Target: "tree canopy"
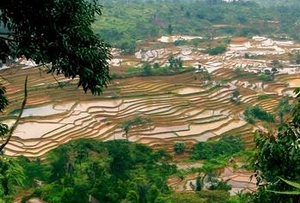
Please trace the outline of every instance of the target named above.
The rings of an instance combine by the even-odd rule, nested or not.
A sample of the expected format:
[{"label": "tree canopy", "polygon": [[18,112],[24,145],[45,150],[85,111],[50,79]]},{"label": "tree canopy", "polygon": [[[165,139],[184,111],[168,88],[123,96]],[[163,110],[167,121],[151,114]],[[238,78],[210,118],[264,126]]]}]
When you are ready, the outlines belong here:
[{"label": "tree canopy", "polygon": [[[8,57],[15,59],[23,55],[28,58],[32,59],[41,66],[45,66],[48,73],[57,74],[63,74],[66,78],[75,79],[79,78],[78,83],[78,87],[82,87],[85,92],[89,91],[93,94],[100,94],[110,81],[108,60],[112,57],[109,52],[109,46],[97,35],[93,31],[91,27],[97,16],[101,15],[101,7],[96,0],[25,0],[21,1],[15,0],[2,0],[0,3],[0,62],[5,63]],[[8,188],[12,184],[11,177],[6,175],[12,170],[15,171],[18,165],[13,165],[11,161],[6,161],[5,156],[0,158],[0,199],[6,198],[10,192]],[[2,150],[8,142],[21,117],[22,113],[20,113],[17,120],[10,130],[6,124],[0,123],[0,137],[7,137],[1,141],[0,152],[3,153]],[[0,83],[0,112],[2,112],[8,104],[5,87]],[[24,90],[25,94],[22,106],[22,111],[26,105],[27,92],[27,77],[26,77]]]},{"label": "tree canopy", "polygon": [[255,141],[257,148],[256,161],[255,159],[254,167],[256,174],[255,176],[260,187],[258,191],[252,196],[252,202],[299,202],[300,196],[298,195],[291,195],[269,192],[270,190],[283,192],[290,191],[294,189],[291,185],[285,183],[282,179],[298,181],[300,180],[300,147],[299,130],[300,119],[299,109],[300,107],[299,98],[300,100],[299,87],[295,91],[297,97],[297,101],[293,111],[293,117],[291,121],[283,123],[280,126],[277,133],[272,133],[256,132]]},{"label": "tree canopy", "polygon": [[109,46],[104,43],[98,35],[94,34],[91,25],[101,13],[101,7],[96,0],[89,1],[85,0],[26,0],[22,1],[14,0],[5,0],[0,2],[0,25],[3,31],[0,36],[0,57],[3,62],[7,56],[16,57],[23,55],[34,60],[40,64],[49,64],[48,69],[49,73],[63,74],[67,78],[74,78],[79,77],[78,86],[81,86],[86,93],[89,89],[94,94],[100,94],[105,86],[106,87],[110,79],[109,74],[108,61],[111,57],[109,50]]}]

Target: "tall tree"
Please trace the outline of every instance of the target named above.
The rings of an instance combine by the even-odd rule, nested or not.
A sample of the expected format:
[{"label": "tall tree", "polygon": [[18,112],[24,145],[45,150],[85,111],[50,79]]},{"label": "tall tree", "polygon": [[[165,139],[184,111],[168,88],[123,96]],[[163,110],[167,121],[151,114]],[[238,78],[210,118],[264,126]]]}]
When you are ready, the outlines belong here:
[{"label": "tall tree", "polygon": [[[4,0],[0,2],[0,26],[4,29],[0,35],[0,59],[5,62],[6,58],[10,57],[15,58],[23,55],[34,60],[42,66],[47,66],[46,70],[50,73],[62,74],[67,78],[73,79],[79,76],[78,87],[82,87],[85,92],[89,90],[94,94],[100,94],[110,81],[108,61],[111,57],[108,46],[92,31],[91,25],[101,13],[101,7],[96,0],[25,0],[21,1],[15,0]],[[3,111],[8,104],[5,94],[5,88],[0,83],[0,111]],[[0,136],[6,136],[9,130],[6,125],[0,123]],[[26,102],[25,98],[22,106],[24,108]],[[0,152],[5,147],[1,144]],[[5,146],[8,143],[4,142]]]},{"label": "tall tree", "polygon": [[[60,74],[64,74],[65,77],[73,79],[79,77],[78,87],[80,86],[86,91],[90,90],[94,94],[99,94],[106,85],[110,79],[108,65],[108,59],[110,59],[109,48],[98,36],[94,34],[91,25],[101,13],[101,7],[96,0],[25,0],[21,1],[17,0],[2,0],[0,3],[0,25],[5,27],[7,32],[1,33],[0,41],[1,43],[0,52],[2,57],[6,56],[19,57],[23,55],[34,60],[38,63],[47,64],[52,63],[49,67],[48,72]],[[0,59],[5,60],[5,58]]]},{"label": "tall tree", "polygon": [[[41,66],[45,66],[48,73],[58,74],[62,74],[67,78],[73,79],[78,78],[78,87],[82,87],[85,92],[89,91],[93,94],[100,94],[110,81],[108,61],[111,57],[108,46],[92,30],[91,25],[101,13],[101,6],[95,0],[0,0],[0,61],[5,62],[8,57],[12,58],[16,58],[22,55],[32,59]],[[10,176],[13,174],[10,169],[16,169],[13,161],[8,162],[4,161],[8,158],[4,156],[0,158],[0,198],[10,193],[11,180]],[[22,114],[21,112],[16,122],[10,130],[7,125],[0,124],[0,137],[7,137],[0,147],[0,152],[3,153],[2,150],[8,142]],[[8,101],[5,95],[5,88],[0,83],[0,111],[3,111],[8,104]],[[22,110],[25,107],[27,94],[27,76],[25,82],[25,94],[22,106]],[[20,183],[19,180],[14,182]]]}]

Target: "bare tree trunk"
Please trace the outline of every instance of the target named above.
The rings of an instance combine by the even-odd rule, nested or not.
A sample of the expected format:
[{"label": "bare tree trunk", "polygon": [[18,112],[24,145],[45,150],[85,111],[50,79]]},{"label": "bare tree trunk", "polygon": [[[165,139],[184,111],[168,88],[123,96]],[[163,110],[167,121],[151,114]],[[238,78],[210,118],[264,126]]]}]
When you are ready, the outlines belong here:
[{"label": "bare tree trunk", "polygon": [[14,123],[9,132],[6,140],[5,143],[3,143],[0,147],[0,151],[1,153],[4,148],[9,142],[12,136],[12,135],[16,128],[22,116],[23,112],[24,111],[27,100],[27,86],[28,74],[25,79],[24,86],[24,97],[20,111],[20,112],[15,123]]}]

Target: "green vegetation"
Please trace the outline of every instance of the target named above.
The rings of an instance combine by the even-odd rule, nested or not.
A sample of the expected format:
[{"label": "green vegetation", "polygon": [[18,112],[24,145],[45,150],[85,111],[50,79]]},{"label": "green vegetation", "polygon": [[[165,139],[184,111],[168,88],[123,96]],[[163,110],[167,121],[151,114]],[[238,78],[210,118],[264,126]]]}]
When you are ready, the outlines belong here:
[{"label": "green vegetation", "polygon": [[226,52],[226,47],[223,45],[222,45],[215,47],[206,49],[204,52],[204,53],[208,53],[210,55],[216,55],[221,54],[225,52]]},{"label": "green vegetation", "polygon": [[297,190],[289,191],[271,191],[269,192],[273,192],[277,194],[295,195],[300,195],[300,184],[296,182],[291,181],[283,179],[284,178],[280,178],[282,181],[291,186],[295,188]]},{"label": "green vegetation", "polygon": [[175,56],[170,56],[168,60],[169,64],[169,68],[173,71],[177,71],[183,68],[183,60],[182,62],[181,58],[173,57]]},{"label": "green vegetation", "polygon": [[[70,79],[79,78],[77,86],[82,87],[85,92],[89,91],[93,94],[100,94],[110,80],[108,68],[108,61],[111,57],[108,46],[92,30],[91,25],[101,13],[101,7],[96,1],[74,0],[63,0],[59,1],[49,0],[37,3],[29,0],[23,1],[11,0],[0,2],[0,24],[2,31],[0,35],[0,55],[1,65],[7,61],[14,62],[8,57],[17,58],[24,56],[32,59],[40,66],[45,66],[48,73],[55,74],[61,74]],[[16,121],[10,129],[4,124],[0,123],[0,135],[1,139],[0,144],[0,201],[8,202],[16,185],[21,185],[23,178],[22,168],[15,159],[3,156],[3,149],[8,144],[13,133],[21,117],[27,101],[27,84],[28,76],[25,76],[24,93],[24,97],[21,109]],[[0,83],[0,110],[2,113],[8,104],[5,88]],[[62,190],[65,195],[71,194],[69,190]],[[65,85],[60,82],[60,86]]]},{"label": "green vegetation", "polygon": [[245,120],[250,123],[253,124],[254,124],[256,119],[260,119],[258,120],[274,123],[275,121],[275,116],[270,113],[269,113],[259,106],[252,106],[254,107],[247,106],[244,112]]},{"label": "green vegetation", "polygon": [[[1,33],[0,42],[0,52],[1,60],[5,62],[7,57],[19,58],[22,54],[27,58],[33,59],[37,64],[46,65],[49,73],[62,74],[67,78],[73,79],[79,76],[78,86],[82,87],[85,92],[90,91],[94,94],[100,94],[110,80],[108,69],[108,61],[111,57],[109,53],[109,47],[100,39],[98,35],[94,34],[91,26],[101,14],[101,7],[96,1],[74,0],[60,0],[62,1],[46,0],[41,4],[28,0],[24,1],[13,0],[0,3],[0,24],[7,29],[5,33]],[[41,12],[30,12],[34,10],[38,10]]]},{"label": "green vegetation", "polygon": [[273,81],[274,80],[274,76],[271,74],[262,73],[258,75],[258,79],[262,81],[268,82],[269,81]]},{"label": "green vegetation", "polygon": [[181,73],[189,71],[194,71],[194,67],[183,67],[183,63],[181,59],[182,58],[178,58],[171,56],[170,56],[168,60],[169,64],[165,66],[159,66],[159,64],[155,63],[152,66],[151,64],[147,62],[142,65],[142,67],[129,67],[127,68],[125,73],[123,74],[117,74],[115,73],[110,76],[114,79],[119,78],[127,78],[135,76],[145,76],[143,77],[152,76],[159,76],[172,75]]},{"label": "green vegetation", "polygon": [[[24,165],[26,175],[37,179],[43,181],[43,186],[36,188],[33,192],[31,196],[37,196],[51,203],[60,202],[86,202],[90,194],[101,202],[120,202],[125,200],[131,202],[154,202],[160,196],[168,195],[171,191],[166,184],[167,177],[176,172],[176,167],[168,163],[169,155],[163,150],[154,151],[150,148],[143,145],[130,143],[126,141],[112,141],[104,143],[91,140],[78,140],[59,147],[51,152],[46,160],[47,164],[39,164],[28,161],[21,161]],[[30,165],[35,165],[36,171],[30,171]],[[48,176],[41,176],[41,170],[50,175]]]},{"label": "green vegetation", "polygon": [[264,57],[264,55],[253,54],[245,53],[244,56],[246,59],[260,59]]},{"label": "green vegetation", "polygon": [[234,70],[235,78],[246,77],[252,76],[255,74],[246,71],[242,68],[244,67],[239,66],[241,67],[236,67]]},{"label": "green vegetation", "polygon": [[210,159],[217,158],[220,156],[230,156],[238,152],[243,150],[243,148],[244,148],[242,139],[238,136],[232,136],[224,135],[218,141],[214,141],[200,142],[194,145],[192,156],[193,159]]},{"label": "green vegetation", "polygon": [[[253,166],[255,170],[255,174],[259,187],[258,191],[249,197],[251,203],[268,202],[299,202],[299,195],[286,194],[285,191],[292,191],[295,189],[293,184],[286,184],[286,182],[281,180],[292,180],[296,181],[300,180],[300,171],[299,134],[300,113],[299,112],[299,93],[299,89],[296,89],[297,100],[296,107],[293,111],[293,117],[290,122],[282,123],[278,128],[276,133],[266,133],[258,131],[255,134],[255,142],[257,147],[255,156],[256,158],[253,162]],[[275,193],[269,191],[280,191]]]},{"label": "green vegetation", "polygon": [[[2,113],[8,105],[9,104],[8,100],[6,96],[6,88],[4,86],[0,85],[0,112]],[[5,135],[9,132],[9,129],[7,125],[2,123],[0,123],[0,137],[1,137]]]},{"label": "green vegetation", "polygon": [[[231,187],[216,177],[215,171],[227,165],[230,157],[243,153],[244,145],[240,136],[223,136],[217,141],[200,142],[194,145],[190,157],[194,160],[204,160],[203,167],[190,170],[204,173],[196,177],[195,185],[191,184],[192,192],[173,192],[167,184],[167,179],[172,175],[180,175],[184,176],[184,172],[177,170],[170,155],[164,150],[154,150],[149,147],[123,140],[103,142],[92,140],[79,140],[67,143],[51,151],[44,160],[30,160],[25,157],[11,158],[0,155],[0,203],[12,201],[14,192],[18,187],[23,186],[26,190],[31,189],[31,194],[23,198],[22,203],[32,197],[38,197],[51,203],[87,202],[89,194],[101,202],[162,203],[201,202],[205,203],[278,202],[299,202],[299,196],[293,196],[291,194],[300,179],[299,127],[300,121],[299,105],[295,107],[292,122],[284,121],[285,116],[291,113],[293,108],[289,103],[289,98],[284,96],[276,110],[280,119],[280,126],[274,135],[257,131],[255,136],[256,152],[256,159],[252,167],[256,171],[255,175],[260,186],[257,192],[252,195],[230,198],[228,191]],[[109,47],[92,32],[90,25],[94,23],[94,29],[113,45],[121,48],[123,53],[134,53],[137,39],[154,38],[162,34],[175,34],[204,35],[204,39],[196,39],[189,41],[177,41],[173,43],[178,46],[190,44],[196,47],[205,42],[209,48],[204,51],[212,56],[226,51],[226,43],[217,46],[210,44],[216,35],[227,35],[250,36],[254,34],[279,34],[283,29],[297,39],[300,39],[298,21],[299,6],[285,7],[262,8],[251,2],[236,2],[227,4],[217,0],[200,1],[161,1],[158,7],[157,1],[146,2],[128,1],[102,1],[110,16],[96,22],[96,16],[101,14],[99,5],[93,1],[75,0],[47,1],[43,7],[31,1],[13,1],[0,2],[0,21],[8,32],[0,35],[0,57],[3,62],[8,55],[17,56],[24,54],[43,64],[53,62],[48,68],[49,73],[64,74],[65,77],[74,79],[79,76],[78,86],[84,89],[98,95],[111,79],[108,72]],[[144,63],[142,67],[127,68],[127,75],[119,77],[162,75],[174,74],[189,70],[184,68],[181,58],[170,56],[167,67],[161,67],[157,64]],[[271,123],[275,123],[275,116],[258,106],[245,108],[244,117],[250,123],[254,123],[257,119]],[[134,128],[150,127],[151,121],[148,117],[136,116],[121,123],[119,127],[123,129],[127,138]],[[272,69],[259,75],[258,78],[264,81],[274,80],[274,75],[282,65],[279,61],[272,60]],[[5,95],[5,88],[0,85],[0,112],[9,105]],[[174,153],[186,155],[187,150],[184,142],[176,142],[173,146]],[[234,70],[235,77],[242,77],[252,75],[243,71],[242,66]],[[10,131],[7,125],[0,124],[0,135],[5,138]],[[299,51],[290,54],[291,62],[300,64]],[[199,71],[203,79],[210,80],[212,76],[204,68]],[[238,90],[232,92],[232,99],[237,101],[240,94]],[[209,190],[203,191],[206,179],[210,184]],[[269,99],[268,95],[259,95],[258,99]],[[66,82],[58,83],[59,88],[70,84]],[[3,139],[0,153],[8,140]],[[280,24],[270,22],[280,20]],[[261,57],[259,56],[250,56],[245,54],[245,57]],[[41,12],[32,13],[33,9]],[[221,84],[217,84],[214,88],[218,88]],[[145,15],[140,15],[140,9]],[[298,195],[300,191],[294,191]]]},{"label": "green vegetation", "polygon": [[198,65],[198,67],[197,71],[194,72],[194,79],[197,80],[204,81],[202,80],[207,81],[213,80],[212,79],[212,74],[208,72],[208,70],[204,67],[203,67],[200,65]]},{"label": "green vegetation", "polygon": [[261,94],[257,96],[258,100],[262,100],[269,99],[271,95],[265,94]]},{"label": "green vegetation", "polygon": [[174,44],[179,45],[189,44],[196,46],[204,42],[208,42],[218,36],[243,36],[247,37],[259,34],[271,35],[273,37],[279,39],[286,33],[295,39],[299,39],[300,28],[298,24],[300,4],[296,2],[274,3],[269,3],[267,7],[263,7],[254,2],[246,1],[238,1],[231,3],[225,3],[219,0],[215,1],[173,1],[169,0],[165,1],[141,1],[129,0],[125,1],[119,0],[106,0],[100,2],[104,5],[103,16],[98,21],[94,23],[94,30],[113,46],[121,48],[127,53],[133,53],[138,45],[137,40],[146,39],[152,39],[162,35],[191,35],[204,37],[201,39],[196,39],[189,42],[183,40],[179,40]]},{"label": "green vegetation", "polygon": [[183,203],[181,202],[190,203],[207,203],[211,202],[218,203],[225,203],[227,202],[229,198],[229,194],[227,192],[223,191],[200,191],[202,192],[194,193],[189,193],[185,192],[177,193],[173,195],[168,198],[163,202],[170,203]]},{"label": "green vegetation", "polygon": [[120,126],[121,126],[125,133],[126,139],[128,139],[129,130],[135,127],[148,127],[151,123],[151,119],[137,115],[138,116],[136,116],[132,119],[128,119],[123,122],[122,122]]},{"label": "green vegetation", "polygon": [[296,64],[300,64],[300,51],[298,50],[293,50],[290,54],[290,62]]},{"label": "green vegetation", "polygon": [[[32,188],[32,194],[23,197],[22,203],[32,197],[38,197],[50,203],[58,203],[87,202],[88,196],[91,195],[99,201],[106,202],[165,203],[198,202],[208,203],[210,202],[219,203],[230,203],[228,190],[230,187],[223,182],[212,176],[207,176],[205,178],[198,177],[194,188],[195,192],[173,192],[167,185],[167,179],[170,175],[175,174],[177,170],[175,165],[171,164],[172,158],[163,150],[154,150],[144,145],[132,143],[127,141],[117,140],[107,142],[103,142],[92,140],[77,140],[61,146],[51,151],[42,163],[38,160],[31,161],[23,157],[19,157],[16,161],[23,166],[25,175],[28,179],[25,184],[26,188]],[[210,183],[210,190],[201,191],[204,179]],[[37,187],[35,179],[41,183]]]},{"label": "green vegetation", "polygon": [[175,142],[173,147],[176,154],[183,154],[184,152],[186,147],[184,142]]},{"label": "green vegetation", "polygon": [[276,109],[274,110],[276,110],[280,120],[280,124],[283,124],[284,122],[284,118],[287,116],[285,115],[289,115],[295,107],[295,105],[290,103],[290,98],[287,96],[285,96],[281,98]]},{"label": "green vegetation", "polygon": [[21,166],[19,162],[13,158],[2,156],[0,156],[0,203],[4,203],[12,201],[13,197],[13,195],[17,187],[24,184],[25,177],[22,166]]},{"label": "green vegetation", "polygon": [[240,96],[240,92],[236,89],[235,89],[232,94],[232,95],[230,99],[231,101],[237,104],[240,104],[241,102],[239,96]]}]

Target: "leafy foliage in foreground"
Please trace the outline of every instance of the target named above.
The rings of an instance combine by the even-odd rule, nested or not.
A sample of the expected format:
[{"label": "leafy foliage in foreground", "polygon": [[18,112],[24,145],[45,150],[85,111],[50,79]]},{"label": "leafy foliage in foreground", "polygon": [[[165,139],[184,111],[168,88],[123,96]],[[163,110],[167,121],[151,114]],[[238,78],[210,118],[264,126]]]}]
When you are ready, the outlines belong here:
[{"label": "leafy foliage in foreground", "polygon": [[0,203],[10,202],[12,199],[12,195],[16,187],[14,186],[19,185],[23,185],[25,178],[25,176],[22,168],[18,161],[13,158],[8,157],[4,156],[0,156]]},{"label": "leafy foliage in foreground", "polygon": [[[90,194],[101,202],[112,203],[174,203],[191,202],[208,203],[212,202],[217,203],[230,203],[229,193],[221,187],[215,187],[208,191],[180,192],[175,192],[170,189],[167,184],[167,180],[170,175],[174,175],[178,172],[175,165],[171,163],[172,159],[164,150],[153,150],[147,146],[126,141],[119,140],[104,142],[84,139],[70,142],[59,147],[50,152],[45,160],[46,164],[41,163],[39,160],[30,161],[24,157],[20,157],[16,160],[23,166],[27,180],[25,182],[26,188],[35,188],[32,194],[22,198],[24,203],[32,197],[38,197],[50,203],[71,203],[86,202]],[[35,187],[37,178],[43,182],[42,187]]]},{"label": "leafy foliage in foreground", "polygon": [[101,13],[101,7],[96,1],[76,0],[50,0],[38,1],[26,0],[22,1],[16,0],[5,0],[0,2],[0,25],[5,27],[7,31],[1,34],[0,39],[0,59],[5,61],[8,56],[15,58],[23,55],[34,60],[38,63],[46,64],[51,63],[48,72],[51,73],[62,74],[67,78],[75,78],[79,76],[78,86],[81,86],[86,91],[90,90],[94,94],[100,94],[110,79],[108,68],[108,59],[110,59],[109,48],[92,30],[91,25]]},{"label": "leafy foliage in foreground", "polygon": [[295,188],[297,190],[289,191],[271,191],[269,192],[273,192],[277,194],[295,195],[300,195],[300,183],[295,182],[283,179],[284,178],[280,178],[282,181],[291,186]]},{"label": "leafy foliage in foreground", "polygon": [[[147,202],[153,202],[159,195],[168,194],[170,191],[166,183],[166,178],[171,174],[175,173],[176,167],[166,162],[170,158],[168,154],[162,150],[154,151],[150,148],[143,145],[130,143],[126,141],[112,141],[104,143],[90,140],[78,140],[59,147],[51,152],[46,161],[48,165],[40,165],[36,167],[43,167],[45,172],[49,173],[49,178],[42,179],[48,184],[35,190],[34,195],[40,196],[43,199],[52,203],[74,202],[87,202],[88,195],[92,195],[101,202],[120,202],[123,200],[127,200],[131,202]],[[35,178],[42,178],[38,170]],[[31,173],[31,171],[26,171],[26,173]],[[34,178],[32,173],[30,178]]]},{"label": "leafy foliage in foreground", "polygon": [[297,101],[293,111],[293,118],[290,122],[281,124],[277,133],[271,134],[273,133],[256,132],[255,141],[257,148],[257,152],[256,156],[257,158],[254,163],[254,167],[256,172],[256,178],[260,186],[258,191],[252,197],[252,202],[258,203],[261,202],[288,202],[297,203],[300,199],[300,195],[284,194],[274,193],[268,191],[278,191],[282,192],[287,191],[293,191],[294,187],[289,184],[287,184],[280,179],[289,180],[293,180],[297,181],[300,180],[300,128],[300,107],[299,98],[300,100],[299,88],[297,88],[295,92],[297,96]]},{"label": "leafy foliage in foreground", "polygon": [[[87,1],[85,0],[50,0],[36,1],[26,0],[22,1],[14,0],[2,0],[0,3],[0,26],[1,30],[0,37],[0,62],[1,67],[9,58],[19,58],[23,55],[36,61],[41,66],[46,66],[48,73],[55,74],[62,74],[67,78],[73,79],[79,76],[78,87],[82,87],[85,92],[90,91],[94,94],[100,94],[110,80],[108,65],[108,61],[111,57],[108,46],[92,31],[91,24],[96,21],[96,16],[101,15],[101,7],[96,0]],[[0,152],[3,153],[3,149],[8,143],[21,117],[22,113],[20,113],[14,125],[9,129],[7,125],[0,123],[0,131],[1,141]],[[0,83],[0,112],[3,112],[8,103],[5,93],[5,88]],[[25,108],[27,97],[27,75],[26,77],[24,91],[25,94],[21,109]],[[5,168],[0,173],[1,176],[5,176]]]},{"label": "leafy foliage in foreground", "polygon": [[177,193],[167,198],[165,203],[206,203],[210,202],[219,203],[229,203],[228,198],[229,200],[229,193],[228,193],[224,191],[201,191],[197,193],[193,193],[181,192]]}]

